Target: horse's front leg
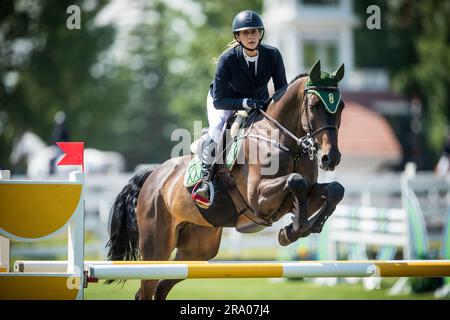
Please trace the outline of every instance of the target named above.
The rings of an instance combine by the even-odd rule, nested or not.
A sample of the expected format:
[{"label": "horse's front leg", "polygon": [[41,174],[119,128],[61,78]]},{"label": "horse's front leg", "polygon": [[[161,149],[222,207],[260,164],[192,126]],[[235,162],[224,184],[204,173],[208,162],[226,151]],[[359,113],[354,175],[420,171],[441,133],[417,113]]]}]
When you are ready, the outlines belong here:
[{"label": "horse's front leg", "polygon": [[249,189],[249,196],[250,204],[257,216],[264,219],[274,214],[279,208],[285,198],[290,194],[292,194],[300,200],[301,204],[300,217],[295,219],[303,222],[307,222],[306,203],[308,188],[307,180],[303,178],[300,174],[293,173],[281,177],[261,180],[250,184],[255,187]]},{"label": "horse's front leg", "polygon": [[284,198],[289,195],[290,191],[286,187],[286,183],[291,175],[289,174],[287,175],[270,179],[262,179],[259,181],[249,184],[255,187],[249,189],[249,195],[250,204],[254,211],[256,215],[260,218],[264,219],[268,217],[274,213],[279,207]]},{"label": "horse's front leg", "polygon": [[311,218],[310,221],[312,225],[311,229],[311,233],[321,233],[323,226],[326,221],[331,215],[335,210],[337,205],[343,198],[345,191],[344,187],[340,183],[336,182],[332,182],[330,183],[317,183],[312,186],[309,197],[309,202],[312,204],[310,209],[312,210],[311,214],[313,214],[320,209],[320,211]]},{"label": "horse's front leg", "polygon": [[309,234],[312,226],[311,222],[308,219],[308,190],[310,189],[310,185],[307,180],[300,174],[294,173],[289,175],[288,179],[286,180],[285,189],[294,194],[297,202],[297,209],[294,213],[293,222],[289,225],[280,230],[278,240],[281,245],[285,246],[297,240],[298,238],[306,236],[305,234]]},{"label": "horse's front leg", "polygon": [[320,233],[325,222],[334,211],[338,203],[342,200],[345,190],[341,184],[337,182],[327,183],[322,184],[316,183],[309,188],[306,197],[303,191],[304,186],[298,181],[294,184],[291,183],[291,187],[297,187],[293,191],[297,197],[298,205],[298,212],[295,213],[293,223],[280,230],[279,237],[279,243],[284,246],[288,245],[302,237],[306,237],[312,233]]}]

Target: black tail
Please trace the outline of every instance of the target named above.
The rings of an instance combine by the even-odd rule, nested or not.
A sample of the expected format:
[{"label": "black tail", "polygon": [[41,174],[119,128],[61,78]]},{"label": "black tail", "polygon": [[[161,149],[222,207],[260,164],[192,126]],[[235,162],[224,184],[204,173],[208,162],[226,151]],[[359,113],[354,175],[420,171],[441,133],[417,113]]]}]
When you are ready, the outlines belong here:
[{"label": "black tail", "polygon": [[108,260],[114,261],[123,260],[129,261],[139,259],[139,243],[138,245],[139,235],[135,210],[139,193],[146,179],[155,168],[147,168],[136,173],[118,195],[111,209],[109,229],[110,238],[107,244],[108,249]]}]

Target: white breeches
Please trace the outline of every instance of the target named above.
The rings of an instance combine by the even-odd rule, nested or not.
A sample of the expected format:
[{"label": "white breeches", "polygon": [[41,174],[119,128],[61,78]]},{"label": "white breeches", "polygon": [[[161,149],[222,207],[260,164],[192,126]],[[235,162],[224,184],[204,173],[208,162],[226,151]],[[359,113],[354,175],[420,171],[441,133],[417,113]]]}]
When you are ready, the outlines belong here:
[{"label": "white breeches", "polygon": [[213,98],[208,90],[207,101],[207,111],[209,126],[208,134],[213,141],[219,144],[220,135],[224,125],[230,116],[233,114],[234,110],[219,110],[214,107],[213,102]]}]

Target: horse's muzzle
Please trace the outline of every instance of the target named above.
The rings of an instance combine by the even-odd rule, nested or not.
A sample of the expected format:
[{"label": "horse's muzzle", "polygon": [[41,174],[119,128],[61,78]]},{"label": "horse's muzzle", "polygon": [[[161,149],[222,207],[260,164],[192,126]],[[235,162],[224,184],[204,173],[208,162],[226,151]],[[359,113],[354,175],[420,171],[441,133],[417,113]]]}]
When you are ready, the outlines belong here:
[{"label": "horse's muzzle", "polygon": [[339,164],[341,157],[340,151],[334,150],[322,155],[320,164],[320,168],[327,171],[334,171],[335,167]]}]

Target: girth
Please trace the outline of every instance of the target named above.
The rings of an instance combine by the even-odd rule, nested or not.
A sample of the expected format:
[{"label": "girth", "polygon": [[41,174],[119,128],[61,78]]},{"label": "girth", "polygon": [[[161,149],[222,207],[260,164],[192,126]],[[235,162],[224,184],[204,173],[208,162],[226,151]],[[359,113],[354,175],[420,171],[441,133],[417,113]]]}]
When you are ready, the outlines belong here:
[{"label": "girth", "polygon": [[236,207],[239,217],[242,213],[255,223],[259,225],[270,226],[267,221],[256,216],[252,208],[248,205],[246,201],[243,197],[238,189],[236,184],[234,180],[230,174],[223,174],[221,178],[223,182],[226,187],[228,193],[232,199]]},{"label": "girth", "polygon": [[277,220],[278,214],[290,208],[290,202],[291,194],[286,195],[281,204],[279,208],[270,216],[268,220],[263,219],[258,217],[253,210],[248,204],[240,192],[233,178],[229,173],[226,173],[221,176],[222,181],[226,188],[228,193],[232,199],[238,212],[238,216],[244,215],[250,220],[254,222],[255,224],[263,226],[268,227],[272,226],[273,222]]}]

